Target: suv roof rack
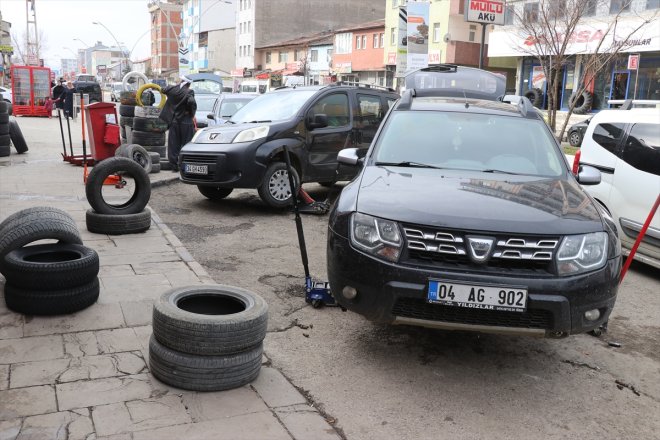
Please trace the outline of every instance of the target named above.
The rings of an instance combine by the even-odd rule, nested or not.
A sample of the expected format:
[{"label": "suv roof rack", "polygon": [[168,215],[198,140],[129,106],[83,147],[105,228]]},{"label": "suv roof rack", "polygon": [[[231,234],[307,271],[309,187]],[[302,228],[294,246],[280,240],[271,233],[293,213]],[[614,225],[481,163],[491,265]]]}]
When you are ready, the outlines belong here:
[{"label": "suv roof rack", "polygon": [[363,88],[368,88],[382,90],[386,91],[395,92],[396,91],[392,88],[368,83],[364,83],[344,81],[337,81],[327,85],[331,87],[336,86],[355,86]]},{"label": "suv roof rack", "polygon": [[[460,98],[493,101],[492,95],[491,93],[478,91],[467,89],[447,89],[437,88],[415,89],[414,88],[405,90],[397,106],[397,108],[402,110],[409,109],[412,103],[412,98],[420,97]],[[504,97],[500,97],[500,102]],[[518,104],[517,100],[514,104]]]},{"label": "suv roof rack", "polygon": [[524,96],[512,95],[504,95],[501,100],[502,102],[517,105],[521,115],[527,118],[536,119],[538,114],[535,108],[529,99]]}]

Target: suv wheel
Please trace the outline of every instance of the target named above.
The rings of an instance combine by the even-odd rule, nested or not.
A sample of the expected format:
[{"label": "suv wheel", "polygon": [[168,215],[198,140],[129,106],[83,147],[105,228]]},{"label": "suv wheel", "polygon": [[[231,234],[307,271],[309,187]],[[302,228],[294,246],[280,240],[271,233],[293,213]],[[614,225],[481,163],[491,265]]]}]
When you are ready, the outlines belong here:
[{"label": "suv wheel", "polygon": [[206,197],[211,200],[221,200],[227,197],[233,190],[233,188],[212,187],[208,186],[202,186],[198,185],[197,187],[200,193]]},{"label": "suv wheel", "polygon": [[575,131],[571,132],[570,132],[568,137],[569,143],[572,146],[578,146],[581,142],[581,136],[579,132]]},{"label": "suv wheel", "polygon": [[[287,168],[283,162],[274,162],[269,165],[266,171],[261,185],[259,186],[258,191],[261,198],[268,206],[276,208],[283,208],[290,205],[292,192],[290,187]],[[297,172],[293,168],[293,178],[295,186],[298,187],[300,182]]]}]

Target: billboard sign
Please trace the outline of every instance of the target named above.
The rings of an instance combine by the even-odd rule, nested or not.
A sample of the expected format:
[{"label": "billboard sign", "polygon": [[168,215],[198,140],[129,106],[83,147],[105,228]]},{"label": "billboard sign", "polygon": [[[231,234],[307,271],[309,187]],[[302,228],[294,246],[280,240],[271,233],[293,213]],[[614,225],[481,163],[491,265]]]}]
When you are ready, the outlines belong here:
[{"label": "billboard sign", "polygon": [[406,34],[407,54],[407,71],[428,67],[428,47],[429,25],[429,15],[430,3],[426,2],[408,2],[407,7],[407,30]]},{"label": "billboard sign", "polygon": [[399,7],[399,15],[397,29],[395,38],[396,38],[397,53],[396,54],[396,77],[404,77],[407,70],[407,12],[405,6]]},{"label": "billboard sign", "polygon": [[506,2],[503,0],[467,0],[465,10],[465,21],[482,23],[487,24],[504,25],[505,19]]}]

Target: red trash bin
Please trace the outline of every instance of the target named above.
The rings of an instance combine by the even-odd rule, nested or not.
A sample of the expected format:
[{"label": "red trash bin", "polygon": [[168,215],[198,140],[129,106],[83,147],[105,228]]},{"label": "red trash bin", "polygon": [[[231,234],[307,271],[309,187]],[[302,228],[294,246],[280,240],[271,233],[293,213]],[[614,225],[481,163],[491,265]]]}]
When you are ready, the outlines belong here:
[{"label": "red trash bin", "polygon": [[97,162],[110,157],[114,157],[115,150],[120,145],[118,119],[115,104],[100,102],[85,106],[85,118],[92,158]]}]

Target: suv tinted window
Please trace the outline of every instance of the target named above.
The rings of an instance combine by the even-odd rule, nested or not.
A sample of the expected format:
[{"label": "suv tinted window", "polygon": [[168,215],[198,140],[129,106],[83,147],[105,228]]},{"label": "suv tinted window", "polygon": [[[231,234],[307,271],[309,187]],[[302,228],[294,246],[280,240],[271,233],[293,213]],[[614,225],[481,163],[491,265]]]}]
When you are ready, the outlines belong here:
[{"label": "suv tinted window", "polygon": [[[328,118],[328,127],[336,127],[348,125],[350,120],[349,111],[348,96],[343,93],[336,93],[334,94],[328,95],[318,100],[314,105],[312,109],[312,114],[326,114]],[[377,105],[381,105],[379,101]]]},{"label": "suv tinted window", "polygon": [[617,147],[623,133],[624,124],[618,123],[604,123],[602,124],[598,124],[595,128],[592,136],[593,140],[611,153],[616,154]]},{"label": "suv tinted window", "polygon": [[660,125],[656,124],[635,124],[632,128],[627,141],[623,152],[622,159],[637,169],[660,176]]}]

